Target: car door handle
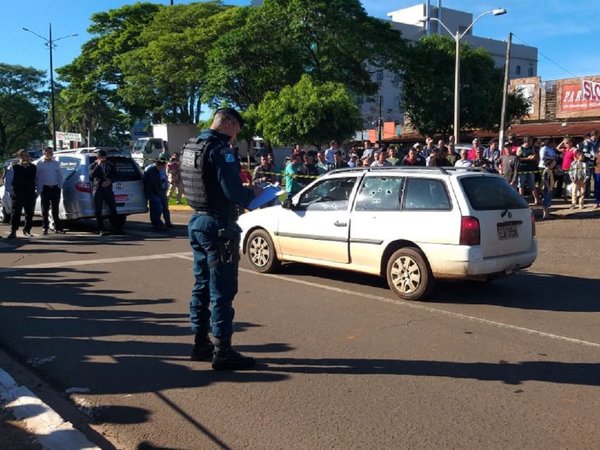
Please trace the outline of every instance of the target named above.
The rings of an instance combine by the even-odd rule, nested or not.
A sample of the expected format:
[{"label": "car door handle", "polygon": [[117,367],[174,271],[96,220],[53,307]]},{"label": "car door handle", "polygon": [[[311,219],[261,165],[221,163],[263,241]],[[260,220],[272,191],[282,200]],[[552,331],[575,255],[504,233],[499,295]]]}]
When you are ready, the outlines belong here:
[{"label": "car door handle", "polygon": [[347,222],[341,222],[338,220],[337,219],[334,223],[335,226],[340,227],[347,227]]}]

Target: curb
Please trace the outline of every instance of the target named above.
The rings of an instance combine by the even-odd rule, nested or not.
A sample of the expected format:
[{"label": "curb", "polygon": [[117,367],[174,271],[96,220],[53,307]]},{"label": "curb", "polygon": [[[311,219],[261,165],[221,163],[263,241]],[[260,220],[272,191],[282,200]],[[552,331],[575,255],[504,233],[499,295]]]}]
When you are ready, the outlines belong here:
[{"label": "curb", "polygon": [[170,211],[183,212],[190,212],[192,211],[191,207],[190,207],[186,205],[169,205],[169,209]]},{"label": "curb", "polygon": [[0,398],[2,402],[1,407],[11,412],[14,417],[24,423],[29,433],[34,437],[34,441],[42,445],[43,449],[54,450],[101,450],[97,446],[90,442],[83,433],[75,429],[71,423],[66,421],[25,386],[19,386],[11,376],[5,371],[0,368]]}]

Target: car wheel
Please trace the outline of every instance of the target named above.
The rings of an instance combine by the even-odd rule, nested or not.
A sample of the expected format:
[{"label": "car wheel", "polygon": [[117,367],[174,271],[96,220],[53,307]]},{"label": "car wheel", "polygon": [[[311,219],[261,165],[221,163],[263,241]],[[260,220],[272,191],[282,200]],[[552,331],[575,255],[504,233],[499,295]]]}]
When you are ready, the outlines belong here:
[{"label": "car wheel", "polygon": [[280,266],[280,262],[277,258],[276,252],[272,240],[266,231],[262,230],[254,230],[248,239],[246,249],[246,254],[251,265],[254,270],[261,273],[269,273],[274,271]]},{"label": "car wheel", "polygon": [[434,281],[430,268],[423,253],[416,249],[412,248],[401,248],[393,253],[389,259],[387,265],[386,274],[389,287],[398,297],[408,300],[418,300],[424,297],[430,292],[433,287]]},{"label": "car wheel", "polygon": [[10,222],[10,214],[8,214],[4,207],[0,207],[0,222],[5,224]]}]

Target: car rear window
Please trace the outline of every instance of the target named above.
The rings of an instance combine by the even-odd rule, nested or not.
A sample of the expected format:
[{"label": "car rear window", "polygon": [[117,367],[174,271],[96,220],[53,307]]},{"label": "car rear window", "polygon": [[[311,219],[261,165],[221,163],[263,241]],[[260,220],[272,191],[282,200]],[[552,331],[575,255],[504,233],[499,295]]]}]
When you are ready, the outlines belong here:
[{"label": "car rear window", "polygon": [[528,208],[527,202],[518,194],[516,190],[509,185],[505,179],[499,176],[484,177],[464,177],[459,180],[471,206],[476,210],[491,210],[518,209],[524,209]]},{"label": "car rear window", "polygon": [[[137,181],[142,179],[142,176],[138,166],[132,158],[120,156],[111,156],[109,155],[106,160],[113,164],[116,169],[116,178],[113,182],[118,182]],[[89,159],[90,165],[96,160],[96,155],[90,155]]]},{"label": "car rear window", "polygon": [[140,172],[139,167],[132,158],[118,157],[114,157],[108,156],[107,160],[111,162],[115,165],[116,171],[116,179],[112,181],[120,182],[133,181],[137,181],[142,179],[142,176]]},{"label": "car rear window", "polygon": [[58,159],[60,169],[62,173],[63,179],[67,180],[66,179],[77,171],[80,165],[81,161],[78,157],[59,156]]}]

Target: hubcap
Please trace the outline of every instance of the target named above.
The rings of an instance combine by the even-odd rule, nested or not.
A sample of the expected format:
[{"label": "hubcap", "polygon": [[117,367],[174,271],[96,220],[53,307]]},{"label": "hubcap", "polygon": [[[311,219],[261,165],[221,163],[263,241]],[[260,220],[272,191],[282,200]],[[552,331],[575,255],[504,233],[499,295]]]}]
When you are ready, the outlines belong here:
[{"label": "hubcap", "polygon": [[268,244],[266,240],[259,236],[253,239],[250,244],[249,253],[250,258],[253,264],[259,267],[264,267],[268,263],[270,255],[270,249]]},{"label": "hubcap", "polygon": [[391,276],[393,284],[400,293],[409,294],[417,290],[421,283],[421,273],[418,265],[415,260],[408,256],[402,256],[395,260],[391,269]]}]

